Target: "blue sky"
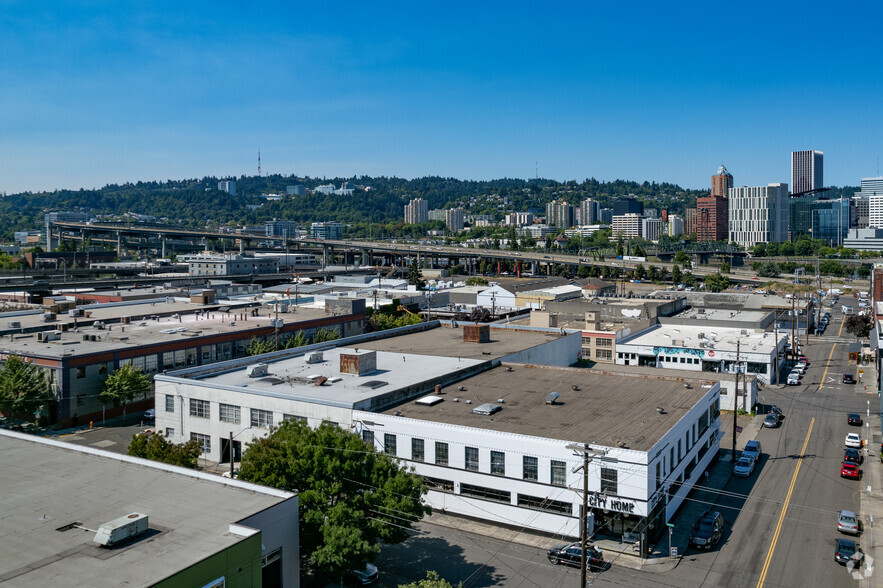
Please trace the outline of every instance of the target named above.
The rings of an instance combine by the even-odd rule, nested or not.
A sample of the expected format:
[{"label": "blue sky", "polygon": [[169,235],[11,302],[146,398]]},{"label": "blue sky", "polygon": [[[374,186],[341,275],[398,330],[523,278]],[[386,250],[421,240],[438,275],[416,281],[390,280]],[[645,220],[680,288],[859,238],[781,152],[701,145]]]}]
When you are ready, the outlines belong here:
[{"label": "blue sky", "polygon": [[825,184],[857,185],[860,177],[876,175],[883,144],[880,24],[883,4],[862,0],[840,8],[829,2],[662,3],[380,2],[40,2],[0,0],[0,192],[101,186],[113,182],[255,174],[260,147],[264,172],[318,176],[389,175],[408,177],[439,175],[468,179],[534,176],[563,180],[588,178],[666,181],[704,189],[720,163],[727,164],[738,186],[790,181],[790,151],[815,148],[825,152]]}]

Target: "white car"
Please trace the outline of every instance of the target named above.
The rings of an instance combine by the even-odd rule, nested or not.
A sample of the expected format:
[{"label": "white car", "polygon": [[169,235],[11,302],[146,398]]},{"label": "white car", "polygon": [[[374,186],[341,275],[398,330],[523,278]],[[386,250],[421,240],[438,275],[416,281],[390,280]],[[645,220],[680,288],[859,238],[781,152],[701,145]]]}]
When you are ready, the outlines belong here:
[{"label": "white car", "polygon": [[745,457],[743,456],[737,461],[733,467],[733,475],[739,477],[749,477],[753,472],[755,465],[755,460],[749,457]]},{"label": "white car", "polygon": [[792,367],[791,373],[797,372],[801,375],[805,374],[806,368],[806,364],[799,364],[799,363]]},{"label": "white car", "polygon": [[846,447],[855,448],[862,448],[862,441],[860,435],[856,433],[848,433],[845,438],[845,443]]},{"label": "white car", "polygon": [[790,373],[788,376],[787,381],[787,385],[799,385],[799,378],[800,378],[799,374],[795,373]]}]

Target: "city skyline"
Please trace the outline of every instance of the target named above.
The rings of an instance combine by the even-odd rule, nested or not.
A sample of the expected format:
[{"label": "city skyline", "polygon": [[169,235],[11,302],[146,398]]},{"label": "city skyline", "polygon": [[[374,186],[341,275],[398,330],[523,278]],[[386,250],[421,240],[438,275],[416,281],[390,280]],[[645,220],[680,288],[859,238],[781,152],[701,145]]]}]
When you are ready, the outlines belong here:
[{"label": "city skyline", "polygon": [[[583,181],[587,178],[666,182],[708,190],[710,175],[723,161],[742,187],[789,181],[791,151],[824,151],[826,186],[858,185],[861,177],[877,176],[883,129],[877,100],[883,85],[872,73],[877,51],[873,35],[861,34],[883,11],[877,4],[846,12],[824,4],[798,11],[801,27],[781,27],[795,17],[792,2],[759,8],[731,7],[716,29],[717,37],[734,39],[705,51],[694,34],[708,25],[703,5],[567,6],[542,11],[527,3],[508,5],[505,13],[492,6],[437,7],[341,5],[300,8],[273,1],[257,10],[233,4],[54,3],[49,10],[28,3],[6,2],[0,18],[0,72],[8,88],[0,100],[0,192],[89,188],[130,181],[256,175],[260,149],[263,172],[315,177],[394,176],[410,178],[434,175],[478,180],[509,177]],[[823,25],[831,38],[812,60],[799,60],[800,31]],[[628,32],[608,24],[628,21]]]}]

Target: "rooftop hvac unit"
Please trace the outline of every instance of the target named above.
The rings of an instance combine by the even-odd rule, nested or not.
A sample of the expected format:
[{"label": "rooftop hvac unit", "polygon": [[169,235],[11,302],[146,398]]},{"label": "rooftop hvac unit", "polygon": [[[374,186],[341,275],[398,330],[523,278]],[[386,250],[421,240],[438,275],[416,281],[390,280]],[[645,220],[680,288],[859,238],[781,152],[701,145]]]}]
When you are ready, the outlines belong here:
[{"label": "rooftop hvac unit", "polygon": [[148,516],[140,513],[133,513],[101,525],[95,536],[95,542],[106,547],[111,547],[143,534],[148,531]]},{"label": "rooftop hvac unit", "polygon": [[268,365],[263,363],[253,364],[254,365],[247,366],[246,371],[246,375],[249,377],[260,377],[268,375]]},{"label": "rooftop hvac unit", "polygon": [[311,364],[320,363],[324,361],[323,352],[314,352],[309,355],[305,363]]},{"label": "rooftop hvac unit", "polygon": [[11,328],[21,328],[21,322],[19,321],[8,321],[8,327]]},{"label": "rooftop hvac unit", "polygon": [[498,404],[487,403],[479,406],[473,409],[471,413],[487,416],[492,415],[501,410],[502,406],[501,408]]},{"label": "rooftop hvac unit", "polygon": [[51,312],[47,312],[42,314],[41,319],[44,322],[50,322],[56,320],[56,314]]},{"label": "rooftop hvac unit", "polygon": [[51,330],[49,331],[38,332],[37,335],[38,342],[46,342],[55,340],[59,340],[61,336],[61,330]]}]

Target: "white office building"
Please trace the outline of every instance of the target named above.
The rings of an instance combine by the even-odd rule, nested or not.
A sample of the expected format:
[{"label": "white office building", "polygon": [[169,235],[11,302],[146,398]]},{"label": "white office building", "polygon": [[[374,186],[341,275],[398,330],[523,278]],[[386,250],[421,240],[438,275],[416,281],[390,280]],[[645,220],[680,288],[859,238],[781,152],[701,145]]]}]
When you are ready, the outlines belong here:
[{"label": "white office building", "polygon": [[643,237],[644,238],[653,242],[658,242],[661,235],[665,234],[665,224],[663,220],[659,218],[644,218],[642,221],[642,228],[641,232]]},{"label": "white office building", "polygon": [[791,186],[794,194],[798,194],[813,190],[819,189],[824,187],[823,178],[823,152],[811,150],[797,151],[791,153]]},{"label": "white office building", "polygon": [[643,216],[635,213],[630,213],[621,215],[614,215],[612,218],[612,234],[615,239],[621,236],[625,238],[636,237],[642,237],[642,226]]},{"label": "white office building", "polygon": [[677,215],[669,215],[668,220],[667,227],[669,236],[676,237],[682,235],[684,232],[684,222],[683,218]]},{"label": "white office building", "polygon": [[787,183],[772,183],[767,186],[730,188],[729,193],[729,240],[747,248],[752,247],[757,243],[778,242],[786,242],[788,237],[789,193]]},{"label": "white office building", "polygon": [[224,180],[226,181],[218,181],[218,190],[228,193],[233,196],[236,196],[236,182],[234,181]]}]

